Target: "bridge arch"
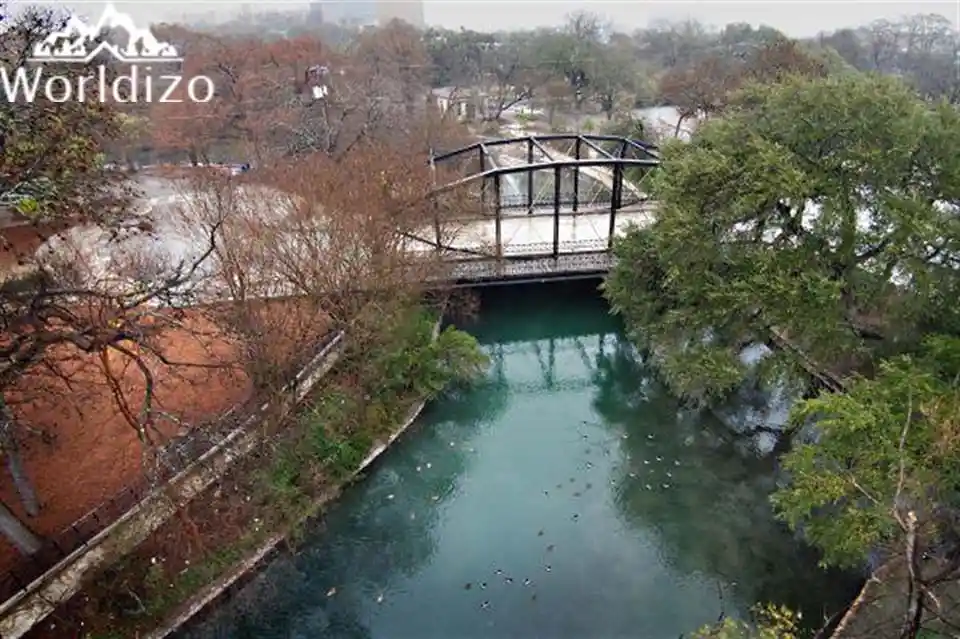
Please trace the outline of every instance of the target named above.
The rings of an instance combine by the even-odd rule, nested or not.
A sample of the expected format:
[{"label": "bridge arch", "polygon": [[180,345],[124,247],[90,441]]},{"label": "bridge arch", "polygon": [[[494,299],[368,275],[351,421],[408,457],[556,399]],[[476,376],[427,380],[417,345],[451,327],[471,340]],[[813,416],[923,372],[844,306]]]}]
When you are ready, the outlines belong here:
[{"label": "bridge arch", "polygon": [[[653,205],[644,189],[644,180],[661,164],[657,146],[622,136],[579,134],[533,134],[520,137],[482,140],[451,151],[430,154],[430,164],[434,172],[435,186],[431,196],[452,203],[456,211],[452,216],[445,210],[442,224],[438,217],[433,229],[408,237],[419,250],[434,250],[460,262],[457,269],[470,277],[490,271],[494,263],[518,276],[528,271],[532,275],[559,269],[590,274],[607,270],[614,237],[630,222],[646,223]],[[478,274],[472,273],[474,260]]]},{"label": "bridge arch", "polygon": [[621,136],[570,133],[566,134],[533,134],[520,137],[482,140],[451,151],[432,154],[431,161],[437,180],[436,193],[467,189],[477,204],[474,214],[486,217],[516,215],[580,213],[605,209],[613,211],[641,203],[648,199],[643,189],[642,181],[660,162],[658,147],[642,141]]}]

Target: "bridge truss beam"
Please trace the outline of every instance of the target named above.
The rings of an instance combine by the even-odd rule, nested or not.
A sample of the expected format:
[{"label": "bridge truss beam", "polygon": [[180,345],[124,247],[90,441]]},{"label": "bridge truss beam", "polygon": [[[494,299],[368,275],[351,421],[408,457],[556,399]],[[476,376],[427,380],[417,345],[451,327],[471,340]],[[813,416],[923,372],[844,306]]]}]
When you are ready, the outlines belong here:
[{"label": "bridge truss beam", "polygon": [[[631,217],[644,214],[645,195],[635,183],[625,182],[627,171],[645,174],[659,165],[659,150],[654,146],[626,137],[586,134],[545,134],[503,139],[486,139],[446,153],[432,153],[430,161],[436,175],[437,164],[466,165],[469,173],[434,186],[433,198],[462,189],[470,189],[479,200],[479,218],[492,221],[492,231],[480,250],[444,245],[439,214],[435,223],[436,242],[410,236],[412,240],[434,246],[439,253],[464,252],[498,263],[544,257],[557,261],[571,251],[582,252],[583,248],[568,248],[567,244],[584,242],[570,222],[583,215],[581,227],[599,225],[595,232],[602,245],[590,250],[610,251],[618,226],[618,214],[628,207]],[[523,237],[541,235],[532,242],[549,244],[549,250],[535,254],[516,241],[518,225],[510,223],[509,255],[505,248],[505,218],[516,220],[518,214],[531,218],[530,232],[523,231]],[[533,222],[532,217],[552,216],[552,224]],[[584,197],[584,188],[592,186]],[[564,152],[562,144],[571,146]]]},{"label": "bridge truss beam", "polygon": [[[577,133],[568,134],[534,134],[520,137],[488,139],[446,152],[432,155],[432,161],[437,163],[451,160],[471,153],[483,145],[487,150],[505,147],[531,144],[531,141],[540,146],[544,143],[565,142],[571,144],[578,142],[582,145],[593,146],[595,150],[603,143],[612,143],[621,145],[624,150],[618,157],[625,157],[625,151],[629,149],[634,151],[639,159],[649,159],[659,161],[659,149],[654,145],[638,140],[621,136]],[[601,154],[607,153],[605,150]]]}]

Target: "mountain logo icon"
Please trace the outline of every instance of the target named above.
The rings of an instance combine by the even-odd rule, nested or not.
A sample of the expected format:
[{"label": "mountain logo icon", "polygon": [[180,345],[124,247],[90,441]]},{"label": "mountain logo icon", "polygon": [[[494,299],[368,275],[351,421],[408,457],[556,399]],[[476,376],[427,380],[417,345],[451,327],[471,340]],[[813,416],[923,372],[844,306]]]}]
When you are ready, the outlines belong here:
[{"label": "mountain logo icon", "polygon": [[[119,61],[128,63],[169,62],[183,61],[174,45],[158,41],[148,29],[139,29],[130,17],[116,10],[112,3],[108,3],[98,22],[92,26],[75,14],[71,15],[63,29],[52,33],[35,45],[29,60],[35,62],[70,62],[87,63],[102,52],[107,52]],[[123,30],[127,37],[126,43],[121,45],[103,41],[100,34],[113,29]]]}]

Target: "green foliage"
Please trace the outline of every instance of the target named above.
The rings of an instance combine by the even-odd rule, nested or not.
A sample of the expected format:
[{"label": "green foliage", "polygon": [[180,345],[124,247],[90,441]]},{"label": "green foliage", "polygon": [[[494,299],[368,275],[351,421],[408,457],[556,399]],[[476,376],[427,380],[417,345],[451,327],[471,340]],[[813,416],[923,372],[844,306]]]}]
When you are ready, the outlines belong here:
[{"label": "green foliage", "polygon": [[265,478],[270,490],[276,495],[289,495],[298,491],[298,484],[302,468],[296,455],[290,449],[283,449],[276,456]]},{"label": "green foliage", "polygon": [[358,435],[349,437],[330,432],[329,425],[321,422],[314,422],[309,433],[312,453],[321,466],[337,479],[342,479],[346,477],[359,466],[370,448],[371,442],[369,438]]},{"label": "green foliage", "polygon": [[825,563],[849,566],[863,565],[869,551],[886,547],[899,552],[905,532],[894,517],[898,508],[909,508],[928,522],[939,505],[953,499],[954,489],[960,479],[960,449],[956,445],[960,423],[960,402],[956,375],[960,352],[960,338],[931,337],[923,354],[913,357],[905,356],[883,363],[875,379],[861,379],[852,384],[847,393],[827,395],[800,403],[791,417],[796,423],[815,419],[819,435],[816,442],[796,446],[782,458],[784,466],[792,479],[789,485],[778,490],[772,499],[781,517],[793,528],[803,530],[807,538],[823,550]]},{"label": "green foliage", "polygon": [[445,329],[434,339],[434,325],[436,318],[426,314],[419,314],[405,320],[392,336],[392,342],[383,345],[381,351],[370,358],[370,367],[382,372],[373,380],[378,396],[395,397],[412,394],[428,398],[435,397],[447,384],[472,379],[482,372],[487,362],[473,337],[452,327]]},{"label": "green foliage", "polygon": [[[844,76],[810,80],[790,77],[780,84],[751,86],[735,97],[731,112],[702,124],[690,142],[673,141],[662,147],[663,165],[650,182],[653,198],[659,202],[657,222],[647,229],[634,229],[614,246],[618,261],[604,287],[615,311],[623,315],[633,338],[655,355],[669,384],[681,394],[710,398],[727,392],[747,372],[738,359],[744,345],[770,342],[774,334],[788,337],[796,350],[779,349],[766,367],[771,374],[796,370],[797,352],[805,354],[805,364],[823,368],[854,363],[880,351],[886,354],[911,347],[927,326],[957,325],[958,309],[943,302],[956,297],[956,277],[930,258],[929,246],[942,247],[940,256],[958,257],[960,220],[935,202],[956,201],[960,191],[960,158],[947,147],[960,144],[960,113],[923,103],[906,87],[893,79],[863,76]],[[908,288],[890,283],[892,272],[911,284]],[[871,211],[872,223],[857,225],[862,211]],[[819,216],[810,214],[812,204],[820,208]]]},{"label": "green foliage", "polygon": [[160,615],[169,610],[197,591],[211,582],[242,558],[245,548],[239,545],[211,552],[205,556],[203,561],[194,566],[188,566],[172,578],[166,576],[162,565],[157,563],[150,566],[145,583],[148,595],[144,602],[148,608],[143,612],[153,615]]},{"label": "green foliage", "polygon": [[733,619],[728,617],[717,623],[700,629],[692,635],[692,639],[797,639],[799,631],[800,614],[783,607],[768,604],[754,608],[754,622],[747,622]]},{"label": "green foliage", "polygon": [[348,374],[318,394],[300,420],[299,435],[279,446],[264,483],[271,500],[287,503],[296,511],[301,509],[305,489],[320,475],[339,481],[350,476],[373,447],[375,440],[398,426],[406,417],[413,402],[434,397],[450,384],[471,380],[483,371],[487,361],[473,337],[451,327],[434,336],[435,317],[428,313],[406,311],[384,324],[390,328],[375,347],[365,343],[363,350],[349,353],[343,365],[349,369],[356,368],[360,379]]}]

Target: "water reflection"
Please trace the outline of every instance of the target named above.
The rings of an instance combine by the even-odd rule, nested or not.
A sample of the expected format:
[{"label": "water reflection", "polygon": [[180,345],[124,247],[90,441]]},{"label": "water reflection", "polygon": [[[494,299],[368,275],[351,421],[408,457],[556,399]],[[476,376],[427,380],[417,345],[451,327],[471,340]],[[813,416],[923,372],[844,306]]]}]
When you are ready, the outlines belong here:
[{"label": "water reflection", "polygon": [[715,580],[724,597],[723,606],[728,614],[745,610],[754,602],[777,602],[805,611],[808,622],[816,626],[824,617],[824,607],[849,597],[856,584],[850,576],[835,572],[825,573],[815,567],[819,558],[773,519],[767,497],[775,487],[775,459],[765,453],[765,447],[757,446],[750,425],[734,431],[726,423],[739,415],[738,425],[765,412],[755,393],[749,395],[754,401],[745,407],[725,407],[723,422],[710,412],[684,408],[665,391],[624,341],[611,353],[601,355],[595,408],[610,428],[619,433],[620,461],[616,476],[616,503],[625,522],[639,530],[657,532],[668,563],[685,572],[706,574]]},{"label": "water reflection", "polygon": [[307,537],[298,553],[277,559],[262,574],[187,636],[326,639],[619,638],[672,639],[716,618],[720,611],[737,614],[758,599],[801,605],[808,616],[824,602],[836,603],[838,587],[812,566],[816,561],[772,521],[766,495],[773,485],[772,460],[742,453],[733,435],[712,416],[682,410],[642,368],[600,300],[589,289],[546,287],[502,292],[483,300],[480,320],[471,327],[494,361],[486,382],[455,392],[428,408],[414,433],[388,452],[366,480],[348,492]]}]

